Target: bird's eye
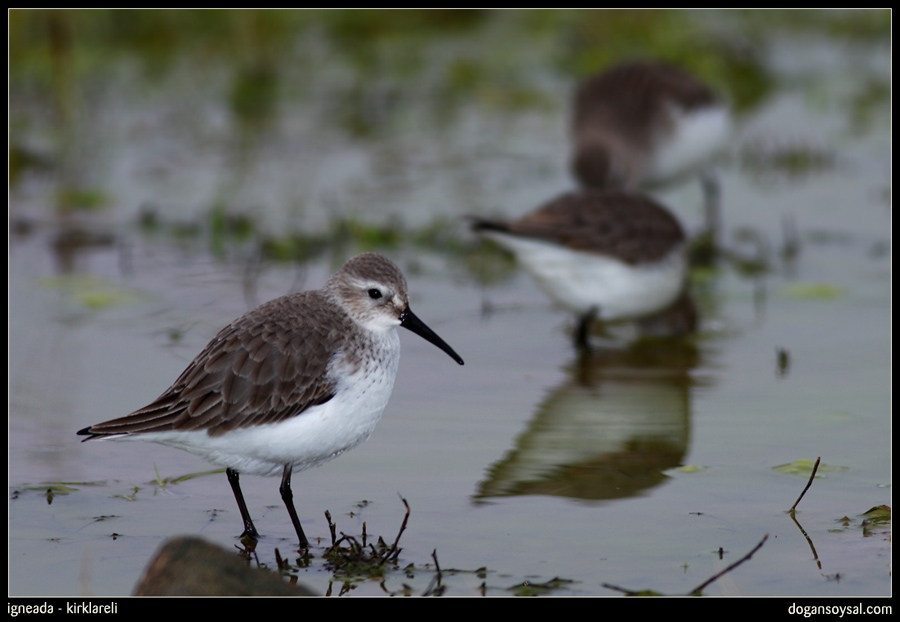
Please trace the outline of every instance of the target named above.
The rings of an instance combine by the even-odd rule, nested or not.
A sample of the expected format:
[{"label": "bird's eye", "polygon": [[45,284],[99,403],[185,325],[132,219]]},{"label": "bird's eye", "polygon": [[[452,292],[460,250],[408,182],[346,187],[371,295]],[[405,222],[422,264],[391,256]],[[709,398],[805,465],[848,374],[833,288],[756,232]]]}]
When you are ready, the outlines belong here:
[{"label": "bird's eye", "polygon": [[382,297],[382,295],[381,291],[375,288],[373,288],[368,290],[368,294],[371,299],[378,299]]}]

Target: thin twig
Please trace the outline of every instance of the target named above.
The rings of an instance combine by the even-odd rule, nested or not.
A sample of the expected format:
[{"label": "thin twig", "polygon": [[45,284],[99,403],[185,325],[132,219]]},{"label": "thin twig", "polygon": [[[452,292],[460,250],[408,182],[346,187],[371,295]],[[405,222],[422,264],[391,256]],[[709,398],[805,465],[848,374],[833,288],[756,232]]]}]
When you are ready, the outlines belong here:
[{"label": "thin twig", "polygon": [[608,589],[621,592],[627,595],[633,595],[637,593],[635,592],[621,587],[606,583],[602,583],[601,586]]},{"label": "thin twig", "polygon": [[818,555],[814,545],[810,537],[805,530],[800,524],[797,520],[794,512],[790,512],[790,516],[806,539],[810,548],[814,558],[820,570],[822,569],[822,564],[818,557]]},{"label": "thin twig", "polygon": [[700,595],[700,594],[704,588],[725,574],[729,572],[741,564],[748,560],[761,548],[768,538],[768,534],[766,534],[760,542],[748,553],[740,559],[738,560],[710,578],[689,593],[691,595]]},{"label": "thin twig", "polygon": [[[769,534],[766,534],[752,550],[741,558],[720,572],[718,572],[689,592],[687,596],[699,596],[705,587],[723,575],[735,569],[753,556],[769,538]],[[639,594],[649,594],[645,591],[637,592],[633,590],[628,590],[623,587],[609,583],[600,584],[607,589],[616,591],[631,596],[635,596]]]},{"label": "thin twig", "polygon": [[439,596],[443,595],[444,591],[444,587],[440,585],[439,577],[435,575],[431,580],[428,586],[421,596]]},{"label": "thin twig", "polygon": [[411,511],[408,503],[406,499],[400,496],[400,498],[406,508],[406,512],[397,536],[387,555],[383,558],[383,563],[389,561],[393,557],[395,560],[399,555],[400,551],[398,547],[399,541],[407,526],[408,519]]},{"label": "thin twig", "polygon": [[334,547],[336,542],[336,525],[332,521],[331,513],[327,510],[325,510],[325,516],[327,520],[330,530],[332,547]]},{"label": "thin twig", "polygon": [[338,541],[340,542],[346,541],[349,545],[352,553],[359,554],[362,550],[358,541],[354,537],[341,532],[341,539]]},{"label": "thin twig", "polygon": [[422,596],[441,595],[443,591],[441,583],[442,577],[442,573],[436,555],[436,549],[434,549],[432,555],[436,569],[436,575],[432,579]]},{"label": "thin twig", "polygon": [[432,557],[434,561],[437,572],[439,576],[441,575],[441,571],[436,554],[436,548],[435,548],[432,553]]},{"label": "thin twig", "polygon": [[806,485],[804,489],[789,511],[794,514],[795,509],[804,496],[811,485],[815,476],[820,463],[821,457],[817,457],[817,459],[812,470],[809,480]]}]

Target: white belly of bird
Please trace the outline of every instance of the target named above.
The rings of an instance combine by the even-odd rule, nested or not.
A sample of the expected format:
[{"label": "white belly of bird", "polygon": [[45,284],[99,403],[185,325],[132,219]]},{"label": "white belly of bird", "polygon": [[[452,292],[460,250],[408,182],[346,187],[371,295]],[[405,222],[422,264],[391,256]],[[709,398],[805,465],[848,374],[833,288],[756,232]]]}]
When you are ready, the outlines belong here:
[{"label": "white belly of bird", "polygon": [[578,314],[584,314],[596,307],[600,320],[618,320],[639,318],[664,309],[674,302],[681,292],[685,281],[687,265],[683,246],[679,246],[661,261],[633,266],[612,257],[571,250],[553,243],[492,232],[485,233],[516,254],[519,261],[549,296],[566,308]]},{"label": "white belly of bird", "polygon": [[326,403],[311,407],[298,415],[276,423],[236,429],[219,436],[210,436],[204,431],[179,431],[128,435],[116,438],[120,440],[140,440],[156,442],[194,453],[217,465],[234,469],[241,473],[268,476],[281,475],[285,464],[291,463],[295,471],[318,466],[333,459],[363,442],[372,434],[389,400],[398,368],[400,349],[398,336],[395,329],[383,335],[383,347],[374,349],[353,374],[336,366],[332,371],[339,379],[334,397]]},{"label": "white belly of bird", "polygon": [[730,115],[724,106],[716,106],[689,113],[676,109],[672,111],[675,122],[672,134],[662,137],[647,167],[644,180],[650,184],[661,183],[702,168],[725,143],[730,131]]}]

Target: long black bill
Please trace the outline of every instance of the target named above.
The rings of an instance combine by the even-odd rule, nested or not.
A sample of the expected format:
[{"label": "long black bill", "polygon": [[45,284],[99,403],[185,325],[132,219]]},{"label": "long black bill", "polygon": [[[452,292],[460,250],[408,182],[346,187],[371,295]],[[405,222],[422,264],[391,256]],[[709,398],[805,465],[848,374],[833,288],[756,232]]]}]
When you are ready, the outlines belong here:
[{"label": "long black bill", "polygon": [[463,365],[464,361],[454,350],[426,325],[408,308],[400,315],[400,325],[425,339],[445,352],[459,364]]}]

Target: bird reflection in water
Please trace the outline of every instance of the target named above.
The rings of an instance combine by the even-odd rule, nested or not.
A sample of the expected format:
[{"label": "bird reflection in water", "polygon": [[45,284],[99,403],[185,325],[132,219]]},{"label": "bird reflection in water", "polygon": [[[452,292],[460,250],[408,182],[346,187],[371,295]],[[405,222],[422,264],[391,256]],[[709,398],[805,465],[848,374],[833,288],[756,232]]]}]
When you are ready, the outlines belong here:
[{"label": "bird reflection in water", "polygon": [[681,465],[689,447],[692,392],[697,383],[690,372],[699,365],[701,356],[695,343],[680,339],[643,339],[625,349],[607,349],[583,353],[567,367],[568,379],[561,385],[549,391],[525,430],[504,457],[488,468],[486,479],[479,483],[474,499],[479,502],[494,497],[529,495],[548,495],[595,501],[638,496],[663,482],[666,470]]}]

